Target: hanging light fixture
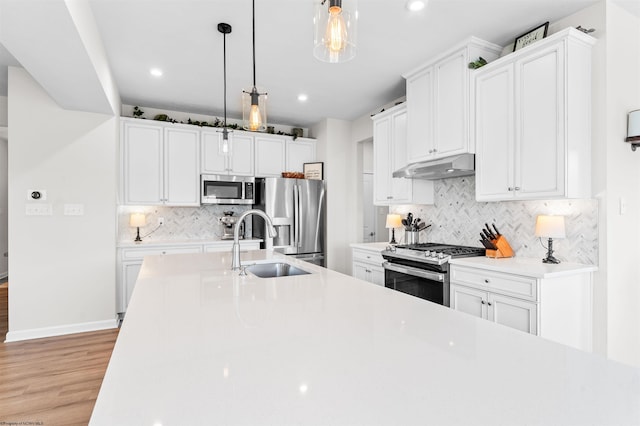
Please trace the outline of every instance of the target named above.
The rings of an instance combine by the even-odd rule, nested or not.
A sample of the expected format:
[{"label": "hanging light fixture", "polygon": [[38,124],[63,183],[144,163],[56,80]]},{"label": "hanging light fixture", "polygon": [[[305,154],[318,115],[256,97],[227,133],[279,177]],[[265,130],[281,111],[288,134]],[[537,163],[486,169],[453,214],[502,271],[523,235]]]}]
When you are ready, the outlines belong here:
[{"label": "hanging light fixture", "polygon": [[264,131],[267,125],[266,106],[266,101],[267,93],[259,93],[256,84],[255,44],[255,0],[253,0],[252,3],[253,15],[252,19],[253,27],[253,87],[249,90],[243,90],[243,128],[252,131]]},{"label": "hanging light fixture", "polygon": [[[343,0],[322,0],[316,7],[316,11],[314,19],[314,56],[321,61],[333,63],[345,62],[354,58],[356,53],[357,17],[357,0],[347,0],[350,7],[348,10],[343,4]],[[328,2],[328,8],[324,6]]]},{"label": "hanging light fixture", "polygon": [[223,34],[223,57],[224,101],[224,114],[223,129],[219,137],[219,155],[231,155],[231,132],[227,127],[227,105],[226,101],[227,97],[226,92],[227,92],[226,75],[226,35],[231,33],[232,29],[231,25],[224,23],[219,23],[217,27],[219,32]]}]

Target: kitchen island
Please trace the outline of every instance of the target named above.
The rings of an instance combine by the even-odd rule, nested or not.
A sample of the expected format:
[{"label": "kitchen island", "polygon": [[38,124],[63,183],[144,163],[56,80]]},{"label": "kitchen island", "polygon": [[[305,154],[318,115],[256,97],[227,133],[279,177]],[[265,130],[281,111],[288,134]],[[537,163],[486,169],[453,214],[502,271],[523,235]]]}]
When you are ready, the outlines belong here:
[{"label": "kitchen island", "polygon": [[437,425],[563,424],[640,425],[640,370],[480,319],[413,297],[266,250],[242,253],[243,264],[279,260],[295,265],[311,274],[276,278],[259,278],[249,273],[244,277],[230,270],[231,253],[188,254],[146,257],[91,418],[91,425]]}]

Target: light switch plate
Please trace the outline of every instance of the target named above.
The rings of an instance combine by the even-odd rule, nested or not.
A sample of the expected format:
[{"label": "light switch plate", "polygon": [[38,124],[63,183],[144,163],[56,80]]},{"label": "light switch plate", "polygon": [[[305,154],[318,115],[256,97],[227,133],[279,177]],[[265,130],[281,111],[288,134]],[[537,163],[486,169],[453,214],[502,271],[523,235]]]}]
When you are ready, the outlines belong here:
[{"label": "light switch plate", "polygon": [[84,205],[82,204],[64,204],[64,215],[71,216],[83,216],[84,214]]},{"label": "light switch plate", "polygon": [[39,203],[35,204],[27,204],[25,210],[26,215],[31,216],[51,216],[53,213],[53,209],[51,204],[45,203]]}]

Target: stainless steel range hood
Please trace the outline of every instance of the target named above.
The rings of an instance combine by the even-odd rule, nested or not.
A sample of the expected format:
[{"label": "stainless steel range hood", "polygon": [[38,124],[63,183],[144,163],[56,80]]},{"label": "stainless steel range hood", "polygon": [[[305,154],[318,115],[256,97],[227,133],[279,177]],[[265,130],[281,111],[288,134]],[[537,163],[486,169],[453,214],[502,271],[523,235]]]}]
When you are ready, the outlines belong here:
[{"label": "stainless steel range hood", "polygon": [[433,180],[471,175],[475,174],[475,158],[474,154],[462,154],[431,161],[413,163],[398,170],[393,173],[393,177],[401,177],[413,179],[418,179]]}]

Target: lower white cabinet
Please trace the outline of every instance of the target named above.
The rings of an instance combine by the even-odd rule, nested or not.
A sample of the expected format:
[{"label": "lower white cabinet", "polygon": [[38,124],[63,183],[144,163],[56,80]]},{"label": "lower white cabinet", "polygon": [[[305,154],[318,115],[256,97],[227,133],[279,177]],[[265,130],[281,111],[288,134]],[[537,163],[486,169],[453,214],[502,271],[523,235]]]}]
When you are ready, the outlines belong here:
[{"label": "lower white cabinet", "polygon": [[382,266],[383,259],[380,253],[380,248],[374,248],[369,249],[361,248],[352,248],[352,257],[353,261],[352,266],[352,276],[359,279],[370,282],[377,285],[384,286],[384,269]]},{"label": "lower white cabinet", "polygon": [[[527,274],[527,268],[523,267],[518,273],[505,273],[478,267],[472,267],[452,264],[450,268],[450,305],[452,309],[587,351],[592,349],[592,273],[579,269],[571,272],[566,264],[560,273]],[[495,263],[503,260],[490,259]],[[541,265],[540,260],[535,260]]]},{"label": "lower white cabinet", "polygon": [[[125,313],[131,297],[145,256],[181,254],[194,254],[192,253],[231,251],[233,241],[229,240],[205,243],[192,243],[178,245],[166,244],[159,244],[155,245],[147,243],[145,246],[119,248],[117,257],[118,261],[116,300],[117,314]],[[260,249],[260,240],[243,240],[241,243],[241,251],[256,250]]]}]

